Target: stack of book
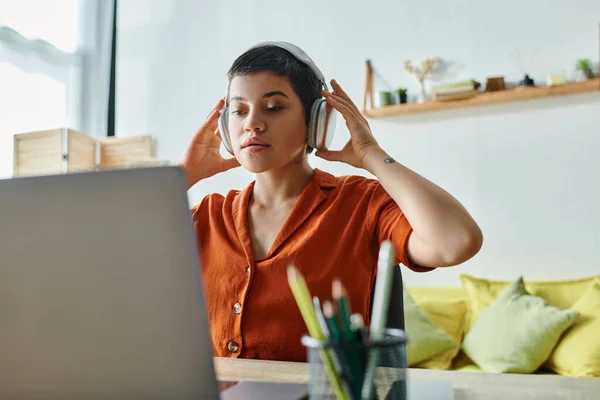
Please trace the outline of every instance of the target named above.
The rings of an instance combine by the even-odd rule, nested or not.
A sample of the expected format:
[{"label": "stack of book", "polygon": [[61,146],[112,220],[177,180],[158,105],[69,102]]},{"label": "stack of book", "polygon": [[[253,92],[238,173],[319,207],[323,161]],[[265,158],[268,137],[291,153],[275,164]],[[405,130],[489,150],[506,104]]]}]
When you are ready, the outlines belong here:
[{"label": "stack of book", "polygon": [[438,85],[432,88],[432,98],[436,101],[445,101],[462,99],[474,96],[480,92],[478,90],[480,86],[478,82],[471,80],[465,80],[457,82]]}]

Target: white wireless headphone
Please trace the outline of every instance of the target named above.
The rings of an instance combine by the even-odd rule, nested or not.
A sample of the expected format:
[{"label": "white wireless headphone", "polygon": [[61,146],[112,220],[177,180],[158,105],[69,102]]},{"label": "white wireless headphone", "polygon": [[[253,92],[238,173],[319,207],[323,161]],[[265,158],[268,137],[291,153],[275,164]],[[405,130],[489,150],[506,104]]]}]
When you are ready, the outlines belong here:
[{"label": "white wireless headphone", "polygon": [[[336,124],[336,112],[332,107],[327,105],[325,99],[321,97],[314,101],[311,107],[310,116],[308,126],[308,146],[320,150],[327,150],[332,142],[334,136]],[[298,47],[288,42],[262,42],[247,50],[269,45],[280,47],[288,51],[300,61],[309,66],[316,75],[324,89],[329,90],[325,79],[322,73],[316,65],[305,52]],[[223,145],[229,153],[234,154],[230,139],[228,121],[229,123],[229,106],[227,106],[219,112],[218,126]],[[229,98],[227,93],[226,100]]]}]

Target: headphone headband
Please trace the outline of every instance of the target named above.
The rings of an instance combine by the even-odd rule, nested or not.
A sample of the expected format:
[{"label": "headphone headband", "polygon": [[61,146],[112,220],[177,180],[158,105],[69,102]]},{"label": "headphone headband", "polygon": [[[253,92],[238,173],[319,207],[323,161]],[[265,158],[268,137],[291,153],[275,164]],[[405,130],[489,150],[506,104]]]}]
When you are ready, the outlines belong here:
[{"label": "headphone headband", "polygon": [[325,90],[329,90],[324,75],[311,58],[300,48],[292,43],[280,41],[268,41],[262,42],[251,47],[246,51],[256,48],[266,46],[275,46],[279,47],[288,51],[293,55],[300,61],[307,65],[314,72],[318,79],[321,83]]}]

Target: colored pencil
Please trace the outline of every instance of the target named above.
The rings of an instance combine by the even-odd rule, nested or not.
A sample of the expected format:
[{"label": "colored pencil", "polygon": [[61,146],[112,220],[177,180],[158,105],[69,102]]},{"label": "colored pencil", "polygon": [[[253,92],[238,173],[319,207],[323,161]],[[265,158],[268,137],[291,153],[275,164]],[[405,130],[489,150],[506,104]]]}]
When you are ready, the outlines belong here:
[{"label": "colored pencil", "polygon": [[[340,280],[336,278],[332,285],[332,294],[337,304],[340,313],[339,318],[341,321],[343,338],[346,343],[356,343],[357,339],[356,333],[352,330],[350,316],[351,315],[350,306],[346,290]],[[360,398],[364,374],[363,369],[360,364],[360,351],[357,349],[349,349],[343,353],[347,361],[353,388],[354,398]]]},{"label": "colored pencil", "polygon": [[[375,341],[382,339],[384,336],[385,327],[389,305],[394,268],[394,248],[391,241],[387,240],[381,243],[378,258],[378,269],[373,303],[371,323],[369,331],[369,341]],[[379,359],[379,353],[374,347],[370,352],[365,373],[365,377],[362,388],[362,398],[367,400],[371,399],[374,387],[374,380]]]}]

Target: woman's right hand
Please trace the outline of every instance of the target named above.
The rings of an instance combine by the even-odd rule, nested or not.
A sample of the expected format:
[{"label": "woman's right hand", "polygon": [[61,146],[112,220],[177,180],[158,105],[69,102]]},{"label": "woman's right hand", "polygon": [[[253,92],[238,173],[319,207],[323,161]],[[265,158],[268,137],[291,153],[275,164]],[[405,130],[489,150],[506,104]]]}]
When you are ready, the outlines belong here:
[{"label": "woman's right hand", "polygon": [[188,190],[201,180],[236,167],[241,166],[235,157],[226,159],[221,156],[220,152],[221,138],[218,129],[218,122],[219,112],[222,108],[225,100],[221,98],[192,139],[185,153],[181,164],[185,171],[188,181]]}]

